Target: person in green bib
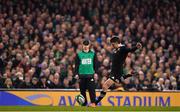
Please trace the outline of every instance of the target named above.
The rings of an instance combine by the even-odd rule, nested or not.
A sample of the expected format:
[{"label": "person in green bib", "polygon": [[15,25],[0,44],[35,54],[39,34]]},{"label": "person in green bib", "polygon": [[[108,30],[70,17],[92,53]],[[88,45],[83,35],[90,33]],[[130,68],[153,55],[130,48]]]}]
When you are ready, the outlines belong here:
[{"label": "person in green bib", "polygon": [[82,51],[78,52],[76,57],[75,64],[75,71],[76,77],[75,75],[76,79],[78,77],[80,81],[79,83],[80,87],[80,93],[84,96],[85,100],[84,104],[81,106],[86,106],[87,104],[86,90],[90,91],[89,92],[91,103],[89,106],[95,106],[95,100],[96,96],[95,89],[94,74],[96,73],[97,69],[96,63],[97,61],[96,55],[94,51],[90,50],[90,41],[88,40],[84,40],[83,43],[82,47]]}]

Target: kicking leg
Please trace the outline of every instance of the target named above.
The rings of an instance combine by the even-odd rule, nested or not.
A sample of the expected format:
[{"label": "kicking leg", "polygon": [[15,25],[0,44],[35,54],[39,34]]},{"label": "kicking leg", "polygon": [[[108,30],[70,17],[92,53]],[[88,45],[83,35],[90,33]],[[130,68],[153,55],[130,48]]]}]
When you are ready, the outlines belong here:
[{"label": "kicking leg", "polygon": [[106,93],[110,86],[114,84],[115,82],[111,79],[110,78],[103,84],[102,89],[103,89],[100,94],[100,95],[96,101],[96,103],[95,101],[96,105],[103,99],[106,94]]}]

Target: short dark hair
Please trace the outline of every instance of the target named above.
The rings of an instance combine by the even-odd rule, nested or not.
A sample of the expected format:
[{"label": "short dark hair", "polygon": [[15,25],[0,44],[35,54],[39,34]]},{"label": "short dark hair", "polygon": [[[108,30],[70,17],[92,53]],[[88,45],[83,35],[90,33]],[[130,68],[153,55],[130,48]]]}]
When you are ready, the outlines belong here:
[{"label": "short dark hair", "polygon": [[90,41],[88,40],[84,40],[83,42],[83,46],[84,45],[86,46],[90,44]]},{"label": "short dark hair", "polygon": [[113,36],[110,40],[111,43],[117,43],[115,42],[120,43],[120,40],[118,36]]}]

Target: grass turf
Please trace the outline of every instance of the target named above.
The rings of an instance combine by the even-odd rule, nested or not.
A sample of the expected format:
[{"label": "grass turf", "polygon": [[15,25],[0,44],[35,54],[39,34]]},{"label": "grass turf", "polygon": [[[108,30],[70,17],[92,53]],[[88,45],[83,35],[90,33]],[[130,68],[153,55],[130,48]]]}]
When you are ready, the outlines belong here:
[{"label": "grass turf", "polygon": [[76,107],[64,106],[59,107],[57,106],[0,106],[0,111],[180,111],[180,107],[121,107],[105,106],[101,106],[94,108],[90,107],[86,107],[74,106]]}]

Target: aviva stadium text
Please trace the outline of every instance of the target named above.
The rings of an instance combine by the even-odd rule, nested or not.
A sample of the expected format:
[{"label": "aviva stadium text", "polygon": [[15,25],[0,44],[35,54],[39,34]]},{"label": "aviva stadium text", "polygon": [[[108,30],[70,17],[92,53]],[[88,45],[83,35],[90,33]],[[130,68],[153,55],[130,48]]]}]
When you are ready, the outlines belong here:
[{"label": "aviva stadium text", "polygon": [[[109,97],[105,99],[108,101],[103,101],[110,104],[108,105],[112,106],[161,106],[166,107],[164,106],[169,106],[171,105],[171,101],[170,96],[166,97],[155,97],[153,100],[153,98],[149,96],[149,97],[144,96],[144,97],[135,96],[130,98],[129,96],[107,96]],[[71,106],[75,106],[76,101],[75,100],[75,99],[70,96],[66,96],[68,98],[64,98],[66,97],[64,96],[61,96],[59,100],[59,106],[65,106],[69,105]],[[101,106],[103,102],[100,102],[98,105]]]}]

